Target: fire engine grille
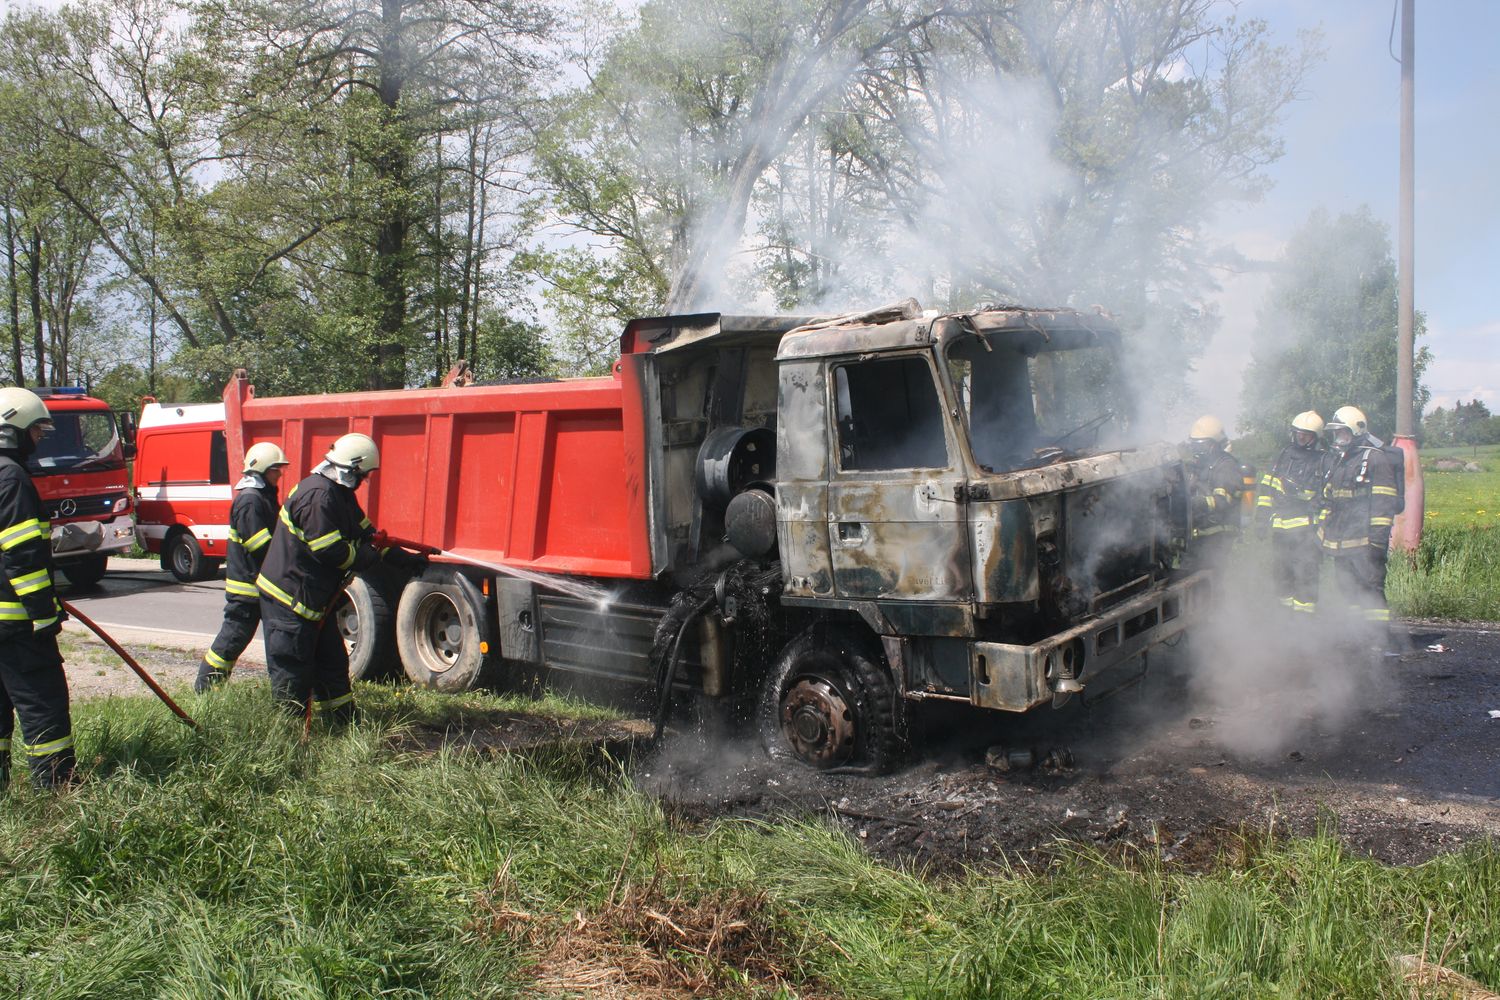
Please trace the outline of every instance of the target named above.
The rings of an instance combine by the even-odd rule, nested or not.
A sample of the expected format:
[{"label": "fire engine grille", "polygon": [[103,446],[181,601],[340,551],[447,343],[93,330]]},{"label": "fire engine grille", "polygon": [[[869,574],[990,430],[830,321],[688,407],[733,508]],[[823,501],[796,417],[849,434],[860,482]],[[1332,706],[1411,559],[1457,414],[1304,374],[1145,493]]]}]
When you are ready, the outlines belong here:
[{"label": "fire engine grille", "polygon": [[85,517],[96,518],[111,513],[115,503],[126,494],[117,493],[79,497],[71,497],[46,502],[45,507],[48,521],[59,521]]}]

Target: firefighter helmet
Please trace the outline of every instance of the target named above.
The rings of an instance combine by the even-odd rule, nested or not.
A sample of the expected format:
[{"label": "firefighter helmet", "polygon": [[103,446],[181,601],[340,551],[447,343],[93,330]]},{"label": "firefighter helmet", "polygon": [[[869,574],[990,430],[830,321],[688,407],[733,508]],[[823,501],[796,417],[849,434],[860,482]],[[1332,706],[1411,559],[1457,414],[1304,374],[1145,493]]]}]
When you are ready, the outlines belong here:
[{"label": "firefighter helmet", "polygon": [[288,465],[289,463],[280,447],[270,441],[263,441],[253,445],[247,451],[244,458],[243,471],[247,473],[251,472],[262,473],[274,467]]},{"label": "firefighter helmet", "polygon": [[1323,420],[1316,411],[1308,410],[1296,415],[1291,422],[1291,426],[1294,431],[1306,431],[1316,435],[1322,432],[1325,425]]},{"label": "firefighter helmet", "polygon": [[327,461],[340,468],[351,471],[358,475],[367,474],[377,469],[380,464],[379,449],[373,439],[361,433],[348,433],[336,440],[326,455]]},{"label": "firefighter helmet", "polygon": [[1360,409],[1351,405],[1346,405],[1337,409],[1325,426],[1330,429],[1348,428],[1356,437],[1368,431],[1366,416]]},{"label": "firefighter helmet", "polygon": [[28,445],[30,428],[39,425],[49,430],[53,427],[52,418],[41,398],[29,390],[22,387],[0,388],[0,447],[25,449]]},{"label": "firefighter helmet", "polygon": [[1216,416],[1206,415],[1197,419],[1191,427],[1189,434],[1190,440],[1211,440],[1223,444],[1228,440],[1223,423]]}]

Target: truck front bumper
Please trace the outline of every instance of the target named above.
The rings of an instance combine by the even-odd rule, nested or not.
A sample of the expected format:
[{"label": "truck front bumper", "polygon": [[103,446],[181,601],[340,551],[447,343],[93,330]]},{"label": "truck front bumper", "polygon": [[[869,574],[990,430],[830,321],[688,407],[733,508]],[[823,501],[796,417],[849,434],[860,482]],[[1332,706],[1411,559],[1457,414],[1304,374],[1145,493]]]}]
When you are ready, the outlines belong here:
[{"label": "truck front bumper", "polygon": [[1137,676],[1126,668],[1134,664],[1143,669],[1142,654],[1154,646],[1177,637],[1203,614],[1211,594],[1211,575],[1203,571],[1128,600],[1076,626],[1029,646],[976,641],[970,648],[971,700],[976,706],[1020,713],[1053,700],[1061,681],[1063,689],[1099,693]]},{"label": "truck front bumper", "polygon": [[51,532],[51,543],[55,561],[62,562],[77,558],[95,555],[113,555],[122,553],[132,548],[135,542],[135,528],[133,518],[127,514],[105,521],[76,521],[53,525]]}]

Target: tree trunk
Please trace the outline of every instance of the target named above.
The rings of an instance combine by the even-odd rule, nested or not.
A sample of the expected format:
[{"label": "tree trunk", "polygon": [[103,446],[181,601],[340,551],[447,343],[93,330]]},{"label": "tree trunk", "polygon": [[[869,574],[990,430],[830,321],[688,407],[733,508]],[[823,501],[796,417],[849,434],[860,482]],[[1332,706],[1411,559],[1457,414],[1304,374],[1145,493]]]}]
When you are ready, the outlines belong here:
[{"label": "tree trunk", "polygon": [[39,231],[31,227],[28,264],[30,303],[32,322],[33,347],[35,354],[35,363],[36,385],[43,386],[47,384],[45,367],[46,355],[43,333],[43,320],[40,289],[41,281],[41,239]]},{"label": "tree trunk", "polygon": [[16,247],[14,219],[8,204],[5,210],[5,222],[7,265],[7,283],[9,294],[9,316],[11,332],[12,360],[12,379],[16,385],[24,385],[25,379],[19,311],[19,291],[16,261]]},{"label": "tree trunk", "polygon": [[406,265],[406,241],[410,227],[409,166],[404,117],[400,107],[405,75],[403,41],[405,0],[382,0],[382,42],[379,57],[378,93],[383,107],[381,149],[373,161],[376,178],[383,202],[377,233],[373,275],[378,301],[377,334],[371,389],[398,388],[405,385]]}]

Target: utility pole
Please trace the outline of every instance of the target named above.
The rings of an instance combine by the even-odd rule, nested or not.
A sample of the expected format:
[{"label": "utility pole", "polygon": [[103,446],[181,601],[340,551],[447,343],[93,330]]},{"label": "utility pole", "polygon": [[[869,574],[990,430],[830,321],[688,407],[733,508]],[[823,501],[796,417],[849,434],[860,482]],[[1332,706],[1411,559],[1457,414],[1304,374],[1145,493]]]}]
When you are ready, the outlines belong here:
[{"label": "utility pole", "polygon": [[1405,509],[1396,519],[1392,536],[1393,545],[1414,554],[1420,542],[1424,516],[1424,488],[1415,434],[1414,391],[1414,0],[1401,0],[1402,35],[1401,48],[1400,167],[1397,413],[1394,444],[1405,453]]}]

